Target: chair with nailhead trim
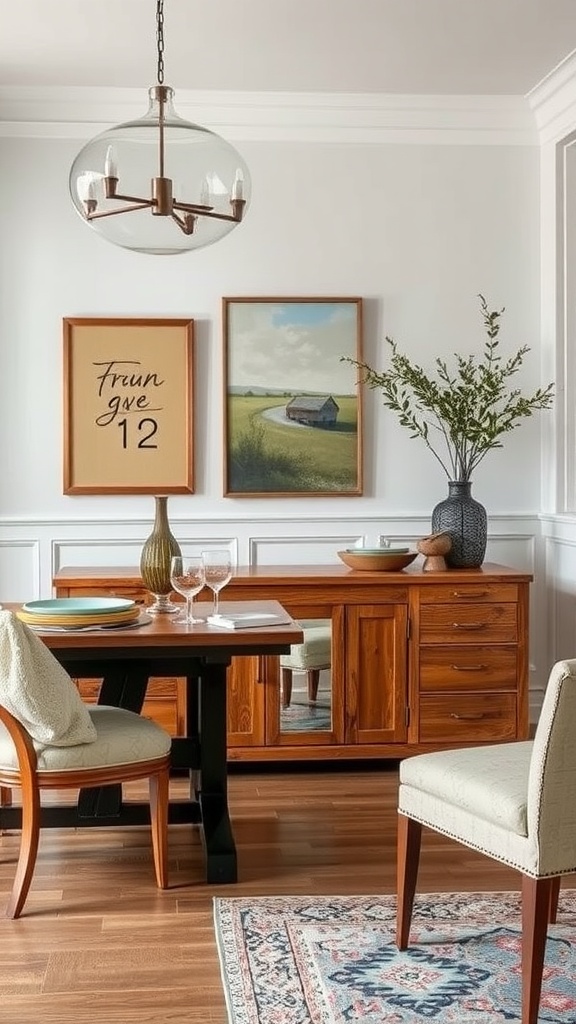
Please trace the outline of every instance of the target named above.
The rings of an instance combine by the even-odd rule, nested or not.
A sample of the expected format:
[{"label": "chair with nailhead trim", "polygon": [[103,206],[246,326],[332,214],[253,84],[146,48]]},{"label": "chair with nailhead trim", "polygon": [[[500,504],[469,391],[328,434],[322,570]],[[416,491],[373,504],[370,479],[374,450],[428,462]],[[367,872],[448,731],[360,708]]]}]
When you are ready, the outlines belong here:
[{"label": "chair with nailhead trim", "polygon": [[548,926],[556,922],[561,876],[576,871],[576,660],[556,662],[551,672],[534,740],[438,752],[410,757],[401,763],[398,806],[397,907],[397,946],[401,951],[407,949],[418,870],[422,825],[435,830],[522,872],[522,1024],[537,1024]]}]

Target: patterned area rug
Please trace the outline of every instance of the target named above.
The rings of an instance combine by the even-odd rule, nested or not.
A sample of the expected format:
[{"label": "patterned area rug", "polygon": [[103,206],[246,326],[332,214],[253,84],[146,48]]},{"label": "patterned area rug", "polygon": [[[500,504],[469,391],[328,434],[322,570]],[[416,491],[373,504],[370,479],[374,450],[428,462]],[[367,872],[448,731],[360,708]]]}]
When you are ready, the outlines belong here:
[{"label": "patterned area rug", "polygon": [[304,701],[293,700],[289,707],[281,709],[281,720],[280,725],[281,731],[329,731],[331,727],[331,706],[328,700],[320,699],[315,703]]},{"label": "patterned area rug", "polygon": [[[394,944],[396,896],[217,898],[214,902],[216,935],[230,1024],[425,1024],[497,1024],[520,1021],[520,901],[517,893],[461,893],[416,896],[409,950],[400,954]],[[576,1021],[576,890],[562,891],[557,924],[549,930],[539,1023],[572,1024]]]}]

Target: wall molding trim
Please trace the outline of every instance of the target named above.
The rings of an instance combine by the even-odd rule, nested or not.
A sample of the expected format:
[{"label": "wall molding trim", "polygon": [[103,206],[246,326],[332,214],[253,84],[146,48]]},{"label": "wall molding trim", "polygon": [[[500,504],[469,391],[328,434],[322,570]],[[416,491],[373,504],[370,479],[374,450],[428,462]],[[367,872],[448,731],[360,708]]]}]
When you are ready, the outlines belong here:
[{"label": "wall molding trim", "polygon": [[[531,106],[523,96],[414,95],[263,92],[217,92],[178,90],[175,96],[176,108],[182,117],[209,127],[234,141],[262,141],[359,144],[405,144],[496,145],[538,145],[536,122]],[[0,137],[63,139],[87,139],[113,125],[141,116],[146,108],[146,90],[81,87],[73,89],[58,87],[0,87]]]},{"label": "wall molding trim", "polygon": [[576,50],[528,93],[526,99],[534,115],[541,143],[557,141],[573,129],[576,122]]}]

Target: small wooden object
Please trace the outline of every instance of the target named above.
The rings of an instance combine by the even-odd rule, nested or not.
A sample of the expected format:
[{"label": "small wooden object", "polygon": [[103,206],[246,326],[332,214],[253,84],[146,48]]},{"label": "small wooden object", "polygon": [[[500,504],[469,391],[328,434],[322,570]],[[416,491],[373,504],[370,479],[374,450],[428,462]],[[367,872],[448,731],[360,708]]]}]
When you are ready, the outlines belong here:
[{"label": "small wooden object", "polygon": [[447,571],[447,566],[445,556],[450,550],[452,544],[450,535],[444,532],[440,532],[425,537],[417,542],[417,550],[426,557],[422,567],[422,571]]}]

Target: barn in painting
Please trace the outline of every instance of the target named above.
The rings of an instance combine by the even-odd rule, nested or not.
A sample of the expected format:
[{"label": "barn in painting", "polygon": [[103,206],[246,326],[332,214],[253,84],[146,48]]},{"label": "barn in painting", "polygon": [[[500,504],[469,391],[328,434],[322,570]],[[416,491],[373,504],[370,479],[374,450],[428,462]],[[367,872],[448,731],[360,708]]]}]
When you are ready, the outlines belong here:
[{"label": "barn in painting", "polygon": [[331,396],[318,396],[314,397],[300,396],[292,399],[286,406],[286,414],[289,419],[310,426],[333,427],[336,423],[339,410],[339,406]]}]

